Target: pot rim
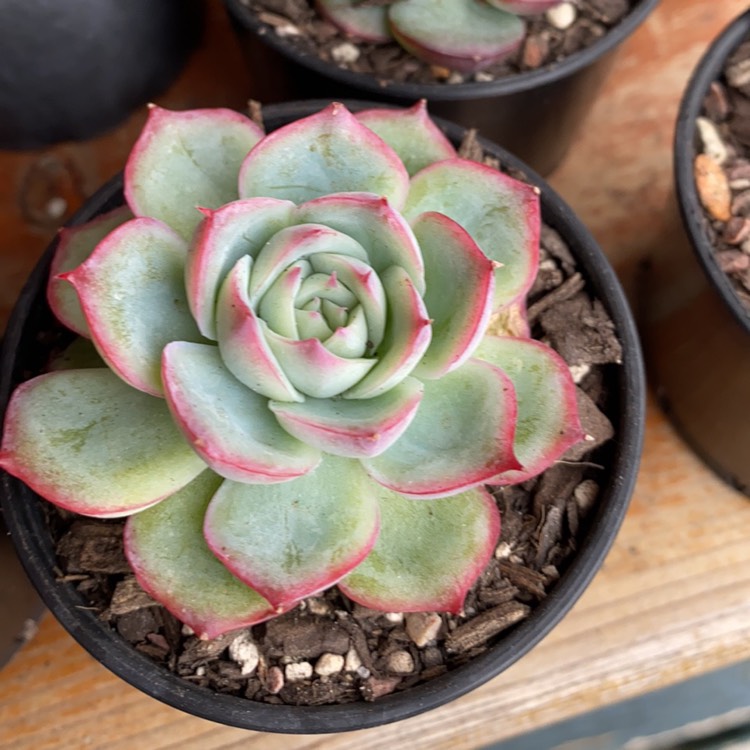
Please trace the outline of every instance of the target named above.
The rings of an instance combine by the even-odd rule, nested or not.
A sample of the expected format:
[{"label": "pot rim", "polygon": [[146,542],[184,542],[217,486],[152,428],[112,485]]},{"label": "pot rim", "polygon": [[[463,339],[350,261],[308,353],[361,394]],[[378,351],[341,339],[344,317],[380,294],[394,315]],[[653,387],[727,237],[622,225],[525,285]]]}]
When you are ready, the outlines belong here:
[{"label": "pot rim", "polygon": [[707,220],[696,188],[693,166],[697,151],[696,145],[698,138],[696,120],[701,112],[703,102],[711,84],[719,78],[728,57],[750,33],[750,10],[746,10],[732,21],[710,45],[698,63],[689,80],[679,107],[674,136],[674,178],[676,195],[679,208],[695,256],[712,284],[740,327],[750,336],[750,313],[743,307],[726,275],[719,267],[716,261],[713,248],[705,232],[704,225]]},{"label": "pot rim", "polygon": [[[0,479],[1,495],[11,534],[25,568],[49,608],[67,631],[95,658],[121,678],[154,698],[201,718],[241,728],[278,733],[326,733],[368,728],[407,718],[445,704],[482,685],[516,661],[551,631],[575,603],[599,568],[623,520],[636,479],[642,446],[645,409],[645,380],[642,355],[633,317],[616,275],[591,235],[571,210],[543,179],[501,148],[481,138],[481,146],[505,166],[523,171],[531,182],[541,187],[542,219],[566,238],[589,284],[611,316],[623,346],[623,362],[618,371],[618,438],[613,447],[609,483],[603,486],[597,511],[585,540],[548,596],[535,608],[529,618],[509,632],[497,645],[470,662],[425,683],[371,702],[317,706],[271,705],[222,694],[190,684],[136,651],[90,611],[80,608],[82,599],[69,583],[60,584],[54,575],[55,556],[45,526],[43,503],[22,482],[4,473]],[[54,242],[30,275],[11,316],[0,357],[0,404],[4,413],[12,389],[15,358],[29,316],[46,279]],[[321,109],[329,100],[283,103],[264,108],[264,115],[271,128]],[[114,207],[122,183],[120,174],[102,187],[68,224],[85,223],[94,213]],[[459,140],[466,129],[433,117],[453,140]],[[382,105],[369,102],[344,102],[353,109]]]},{"label": "pot rim", "polygon": [[339,83],[379,97],[386,95],[413,100],[425,98],[434,101],[460,101],[481,97],[504,96],[552,84],[590,65],[616,47],[632,34],[661,0],[642,0],[624,19],[591,45],[568,56],[560,62],[555,62],[536,70],[515,74],[487,82],[466,82],[459,84],[381,82],[371,74],[354,72],[322,60],[317,56],[300,52],[294,45],[276,34],[267,31],[268,26],[260,21],[255,12],[251,10],[240,0],[224,0],[229,12],[237,22],[247,27],[270,47],[304,67],[318,74],[332,79]]}]

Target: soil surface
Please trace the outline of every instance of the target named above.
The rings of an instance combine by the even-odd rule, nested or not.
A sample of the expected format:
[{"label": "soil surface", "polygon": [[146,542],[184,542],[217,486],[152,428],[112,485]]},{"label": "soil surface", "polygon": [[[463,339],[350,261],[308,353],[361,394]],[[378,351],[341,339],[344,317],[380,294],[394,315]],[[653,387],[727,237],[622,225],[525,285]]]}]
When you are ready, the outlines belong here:
[{"label": "soil surface", "polygon": [[435,83],[457,84],[468,81],[485,82],[554,64],[589,46],[605,34],[639,4],[641,0],[573,0],[563,3],[552,12],[528,18],[526,39],[518,51],[502,62],[492,65],[478,73],[463,75],[455,71],[422,62],[401,48],[397,43],[369,44],[350,39],[316,13],[310,0],[241,0],[266,26],[266,33],[275,34],[304,53],[316,55],[325,61],[355,72],[372,75],[384,82]]},{"label": "soil surface", "polygon": [[694,169],[697,190],[706,215],[705,228],[719,266],[726,275],[744,308],[750,313],[750,39],[739,46],[727,61],[721,78],[713,83],[704,101],[702,113],[697,122],[698,141]]},{"label": "soil surface", "polygon": [[[621,361],[621,349],[613,325],[601,303],[590,294],[566,243],[554,229],[543,227],[540,271],[529,297],[529,317],[534,337],[548,342],[567,360],[576,381],[581,419],[587,437],[544,474],[520,485],[493,489],[502,517],[502,533],[493,559],[467,597],[463,614],[376,612],[351,602],[335,587],[271,621],[203,642],[140,589],[123,554],[121,520],[89,520],[44,504],[57,546],[60,580],[74,586],[100,617],[138,651],[191,682],[221,692],[269,703],[310,705],[370,700],[408,688],[457,667],[488,649],[528,615],[548,595],[584,539],[602,484],[610,480],[605,467],[611,459],[613,427],[607,415],[616,415],[616,395],[608,393]],[[471,132],[460,152],[465,158],[483,158]]]}]

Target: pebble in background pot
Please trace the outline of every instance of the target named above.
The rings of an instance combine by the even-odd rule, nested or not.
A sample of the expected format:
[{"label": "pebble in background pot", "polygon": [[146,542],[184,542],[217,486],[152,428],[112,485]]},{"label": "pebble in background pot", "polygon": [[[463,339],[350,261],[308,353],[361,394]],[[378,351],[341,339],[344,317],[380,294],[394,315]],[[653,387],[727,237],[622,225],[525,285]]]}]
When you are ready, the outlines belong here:
[{"label": "pebble in background pot", "polygon": [[251,95],[262,102],[277,102],[286,99],[322,98],[365,98],[405,105],[427,98],[432,114],[478,130],[485,137],[505,147],[543,175],[551,173],[565,155],[579,126],[595,100],[597,92],[615,59],[616,50],[636,29],[656,6],[658,0],[643,0],[619,23],[594,43],[554,64],[491,81],[454,84],[428,84],[384,82],[372,75],[354,72],[300,51],[291,37],[274,33],[243,0],[224,0],[248,64],[254,87]]},{"label": "pebble in background pot", "polygon": [[684,95],[678,115],[674,146],[675,194],[672,204],[671,229],[651,258],[642,278],[642,332],[648,368],[662,406],[685,440],[723,479],[750,495],[750,315],[740,296],[750,299],[743,287],[728,277],[726,272],[748,266],[747,253],[735,228],[747,221],[739,215],[732,219],[733,206],[739,212],[738,197],[746,188],[744,181],[728,178],[720,163],[729,161],[715,125],[707,115],[709,110],[729,128],[729,115],[716,112],[730,87],[719,81],[732,54],[750,34],[750,12],[745,13],[728,26],[710,47],[695,70]]},{"label": "pebble in background pot", "polygon": [[179,73],[202,34],[203,0],[65,0],[4,0],[0,28],[0,149],[30,149],[65,141],[90,138],[118,124],[137,108],[164,91]]},{"label": "pebble in background pot", "polygon": [[[622,521],[636,476],[643,429],[643,380],[639,347],[630,313],[617,279],[595,243],[565,205],[537,176],[530,174],[530,180],[540,186],[543,221],[566,239],[591,292],[599,299],[613,322],[623,350],[622,365],[613,365],[612,415],[618,438],[606,451],[607,470],[596,509],[581,545],[554,588],[554,595],[538,604],[526,619],[478,658],[428,682],[369,704],[362,703],[309,707],[273,705],[215,693],[184,681],[135,651],[90,610],[79,606],[83,600],[72,585],[59,583],[54,572],[55,550],[44,519],[44,505],[21,483],[7,476],[3,477],[4,504],[12,533],[28,572],[53,612],[78,641],[106,666],[147,693],[181,709],[212,720],[256,730],[292,732],[331,732],[366,727],[404,718],[452,700],[498,674],[539,641],[562,618],[588,584],[601,563]],[[39,264],[24,291],[10,323],[4,351],[0,395],[6,403],[15,377],[30,366],[29,357],[35,357],[34,334],[44,317],[41,302],[49,266],[51,251]],[[79,224],[112,207],[121,199],[119,183],[113,182],[96,195],[74,221]],[[268,108],[264,113],[269,130],[321,108],[321,103]],[[526,172],[525,166],[497,147],[481,142],[487,153],[512,169]],[[462,129],[446,126],[447,133],[454,142],[461,141]]]}]

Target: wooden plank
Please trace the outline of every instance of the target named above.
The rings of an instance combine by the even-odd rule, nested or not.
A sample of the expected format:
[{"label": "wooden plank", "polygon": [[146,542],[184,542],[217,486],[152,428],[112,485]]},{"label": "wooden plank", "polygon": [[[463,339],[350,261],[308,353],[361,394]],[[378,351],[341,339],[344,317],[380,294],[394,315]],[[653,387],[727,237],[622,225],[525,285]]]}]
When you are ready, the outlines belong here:
[{"label": "wooden plank", "polygon": [[[0,747],[18,750],[74,748],[215,750],[297,748],[379,748],[387,746],[467,750],[750,658],[750,505],[745,498],[720,482],[688,451],[652,402],[648,410],[644,458],[632,506],[616,543],[599,575],[574,609],[543,643],[498,678],[453,704],[396,725],[339,736],[280,736],[247,732],[188,717],[141,694],[107,672],[74,643],[48,615],[38,634],[0,674]],[[664,0],[649,21],[626,46],[568,159],[551,180],[587,222],[627,282],[640,260],[664,233],[663,210],[671,182],[671,134],[678,100],[691,69],[708,42],[726,22],[746,8],[743,0],[706,3],[702,0]],[[0,173],[12,176],[0,183],[0,226],[5,236],[2,262],[7,281],[0,302],[2,319],[33,259],[33,248],[41,249],[50,234],[18,217],[16,200],[21,166],[42,155],[1,155]],[[185,106],[199,105],[209,80],[221,80],[214,55],[232,55],[226,23],[213,3],[208,42],[172,96]],[[115,170],[137,128],[137,122],[93,144],[63,148],[89,166],[91,183]],[[240,98],[241,84],[235,81],[216,96]],[[200,66],[213,65],[213,79]]]}]

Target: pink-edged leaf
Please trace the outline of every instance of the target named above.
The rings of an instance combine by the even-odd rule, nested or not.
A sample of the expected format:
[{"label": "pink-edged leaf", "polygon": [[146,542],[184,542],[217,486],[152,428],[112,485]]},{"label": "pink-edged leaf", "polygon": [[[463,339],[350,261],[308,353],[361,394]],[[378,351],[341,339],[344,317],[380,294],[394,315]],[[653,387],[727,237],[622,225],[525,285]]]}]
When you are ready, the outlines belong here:
[{"label": "pink-edged leaf", "polygon": [[485,0],[488,4],[506,12],[523,15],[534,15],[542,13],[551,8],[560,4],[563,0]]},{"label": "pink-edged leaf", "polygon": [[295,388],[283,370],[266,340],[266,325],[257,318],[247,296],[252,260],[249,256],[243,256],[228,275],[220,291],[217,307],[217,333],[219,346],[224,363],[232,374],[247,387],[266,397],[284,401],[300,401],[304,398]]},{"label": "pink-edged leaf", "polygon": [[432,322],[432,341],[415,372],[417,377],[436,378],[460,366],[469,358],[483,336],[490,318],[494,297],[494,264],[484,255],[470,235],[457,223],[443,214],[428,212],[420,215],[412,226],[423,253],[427,288],[424,301]]},{"label": "pink-edged leaf", "polygon": [[136,218],[118,227],[101,242],[87,261],[64,276],[76,289],[96,347],[107,364],[124,380],[135,388],[154,395],[163,395],[160,371],[162,349],[172,340],[202,341],[201,336],[189,311],[184,284],[184,266],[187,248],[183,240],[166,225],[156,219]]},{"label": "pink-edged leaf", "polygon": [[251,304],[256,305],[282,272],[292,264],[303,259],[309,260],[317,253],[334,253],[367,261],[367,252],[356,240],[336,230],[317,224],[298,224],[281,230],[266,244],[253,263],[248,292]]},{"label": "pink-edged leaf", "polygon": [[291,200],[298,204],[325,195],[342,192],[368,191],[385,197],[397,208],[402,207],[408,190],[408,174],[397,154],[369,129],[360,123],[342,104],[334,103],[319,112],[278,129],[262,140],[245,159],[240,174],[240,197],[265,196]]},{"label": "pink-edged leaf", "polygon": [[15,390],[7,410],[0,460],[0,467],[22,480],[43,497],[64,508],[87,516],[110,517],[127,515],[152,505],[184,486],[207,467],[191,449],[175,425],[164,401],[129,387],[108,369],[60,370],[40,376],[24,383]]},{"label": "pink-edged leaf", "polygon": [[416,416],[402,436],[387,450],[377,457],[363,459],[363,464],[370,475],[383,486],[411,497],[430,498],[445,496],[476,486],[505,471],[521,468],[513,449],[516,414],[516,402],[512,382],[499,368],[477,359],[470,359],[466,364],[437,380],[424,382],[424,394]]},{"label": "pink-edged leaf", "polygon": [[165,348],[163,358],[163,379],[167,402],[178,424],[194,449],[215,472],[226,478],[241,482],[260,483],[284,482],[310,472],[320,461],[320,450],[299,441],[282,428],[269,410],[267,399],[244,386],[226,369],[216,346],[174,341]]},{"label": "pink-edged leaf", "polygon": [[379,529],[378,488],[355,460],[326,456],[317,469],[292,482],[278,485],[253,485],[225,482],[213,498],[207,512],[204,530],[209,547],[228,569],[276,606],[286,607],[301,599],[331,586],[360,563],[373,546]]},{"label": "pink-edged leaf", "polygon": [[370,354],[378,348],[382,341],[385,333],[387,308],[385,292],[380,278],[368,264],[351,257],[330,253],[318,253],[308,259],[316,272],[328,274],[341,281],[355,296],[364,313],[367,326],[367,353]]},{"label": "pink-edged leaf", "polygon": [[387,42],[392,38],[388,28],[386,6],[364,6],[354,0],[315,0],[315,6],[320,15],[339,28],[345,35],[365,42],[378,43]]},{"label": "pink-edged leaf", "polygon": [[240,258],[246,255],[255,258],[267,241],[283,228],[290,224],[294,206],[291,202],[265,198],[258,198],[229,203],[215,211],[204,210],[204,218],[197,231],[186,261],[186,288],[191,311],[202,334],[210,339],[216,339],[216,327],[215,310],[220,286],[229,272]]},{"label": "pink-edged leaf", "polygon": [[296,213],[300,222],[322,224],[338,231],[356,240],[365,250],[371,266],[376,272],[381,273],[392,265],[398,265],[406,270],[419,293],[423,295],[425,288],[423,262],[418,244],[408,223],[389,203],[385,198],[367,193],[344,193],[325,196],[299,206]]},{"label": "pink-edged leaf", "polygon": [[523,468],[503,472],[489,480],[490,484],[515,484],[535,476],[550,466],[565,453],[568,448],[583,439],[584,434],[579,421],[575,386],[567,364],[556,352],[542,342],[529,339],[487,336],[476,350],[474,356],[504,370],[513,383],[518,404],[518,416],[514,444],[514,450]]},{"label": "pink-edged leaf", "polygon": [[210,551],[203,536],[204,517],[209,502],[221,484],[221,478],[206,470],[185,487],[156,506],[129,518],[124,531],[125,554],[141,587],[151,596],[166,607],[176,618],[190,627],[202,639],[215,638],[226,632],[258,623],[279,613],[267,600],[232,575]]},{"label": "pink-edged leaf", "polygon": [[379,360],[372,358],[349,358],[341,357],[328,350],[319,339],[313,338],[294,340],[279,336],[266,328],[265,337],[282,370],[296,389],[303,394],[317,398],[329,398],[340,395],[365,378],[377,364]]},{"label": "pink-edged leaf", "polygon": [[372,130],[394,149],[404,163],[410,176],[433,163],[458,156],[456,150],[450,141],[428,115],[426,100],[420,100],[408,109],[394,109],[376,108],[359,111],[356,115],[357,119]]},{"label": "pink-edged leaf", "polygon": [[525,34],[525,24],[516,16],[499,10],[488,5],[482,0],[400,0],[389,7],[389,17],[391,33],[401,45],[415,56],[428,63],[440,65],[466,73],[476,72],[507,57],[521,45]]},{"label": "pink-edged leaf", "polygon": [[495,271],[495,309],[500,308],[524,296],[531,286],[536,275],[539,257],[540,213],[538,190],[482,164],[462,159],[455,159],[436,163],[424,169],[412,178],[411,187],[404,215],[412,222],[423,212],[434,211],[447,215],[463,227],[473,238],[486,256],[503,265]]},{"label": "pink-edged leaf", "polygon": [[380,494],[381,532],[371,553],[355,570],[338,583],[339,587],[349,598],[367,607],[391,612],[446,611],[457,614],[461,612],[466,594],[489,562],[496,546],[500,530],[500,517],[496,502],[484,488],[475,488],[450,497],[427,501],[415,501],[385,490]]},{"label": "pink-edged leaf", "polygon": [[344,397],[353,399],[370,398],[382,394],[400,382],[411,373],[429,346],[432,334],[430,321],[423,301],[406,271],[400,267],[393,266],[380,275],[388,303],[388,320],[384,339],[377,352],[379,360],[366,376],[344,393]]},{"label": "pink-edged leaf", "polygon": [[331,400],[307,399],[302,403],[270,402],[269,406],[284,429],[304,442],[314,445],[331,454],[355,458],[373,456],[383,452],[401,436],[416,414],[423,392],[423,385],[414,378],[409,378],[380,396],[369,399],[346,400],[342,399]]},{"label": "pink-edged leaf", "polygon": [[175,113],[152,105],[146,124],[130,154],[125,170],[124,187],[126,199],[135,215],[157,218],[169,225],[185,239],[190,239],[201,218],[196,207],[216,208],[238,198],[237,179],[242,161],[250,150],[263,136],[262,130],[244,115],[229,109],[197,109]]},{"label": "pink-edged leaf", "polygon": [[372,348],[371,342],[368,338],[368,329],[366,317],[362,306],[358,305],[352,310],[351,314],[329,337],[321,341],[327,350],[341,357],[360,357]]},{"label": "pink-edged leaf", "polygon": [[51,264],[47,290],[47,298],[49,306],[60,322],[81,336],[90,337],[89,329],[77,295],[70,283],[58,276],[73,270],[90,256],[99,242],[111,231],[133,217],[132,213],[127,206],[121,206],[108,213],[104,214],[85,224],[61,229],[59,233],[58,243]]}]

